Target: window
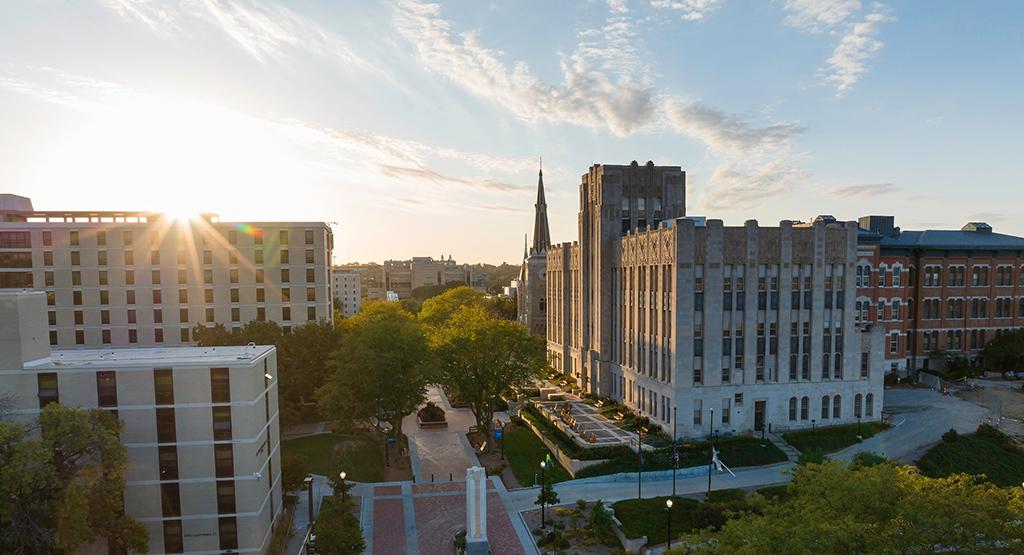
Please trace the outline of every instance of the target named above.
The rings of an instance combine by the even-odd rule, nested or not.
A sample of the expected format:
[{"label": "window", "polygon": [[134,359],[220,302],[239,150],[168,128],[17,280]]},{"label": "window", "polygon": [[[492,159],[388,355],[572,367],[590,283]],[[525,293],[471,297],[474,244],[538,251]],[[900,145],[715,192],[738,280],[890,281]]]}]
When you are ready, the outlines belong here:
[{"label": "window", "polygon": [[174,398],[173,373],[171,369],[153,369],[154,382],[155,404],[160,405],[174,405]]},{"label": "window", "polygon": [[868,393],[865,398],[865,413],[868,418],[873,416],[873,393]]},{"label": "window", "polygon": [[203,263],[204,265],[208,265],[212,264],[212,251],[208,250],[204,250],[203,253]]},{"label": "window", "polygon": [[821,413],[820,419],[828,419],[830,411],[830,397],[826,395],[821,398]]},{"label": "window", "polygon": [[263,230],[259,229],[254,229],[253,232],[254,244],[259,245],[263,245],[264,237]]},{"label": "window", "polygon": [[290,321],[291,319],[291,308],[289,307],[282,307],[282,320],[285,321]]},{"label": "window", "polygon": [[809,420],[809,397],[805,396],[801,398],[801,420]]},{"label": "window", "polygon": [[164,517],[176,517],[181,516],[180,499],[180,491],[178,483],[164,483],[160,485],[162,506],[162,513]]},{"label": "window", "polygon": [[229,252],[229,264],[238,264],[238,255],[237,251],[233,250]]},{"label": "window", "polygon": [[230,377],[228,368],[210,368],[211,390],[212,403],[230,403]]},{"label": "window", "polygon": [[312,287],[308,287],[306,290],[306,300],[309,302],[314,302],[316,299],[316,289]]},{"label": "window", "polygon": [[218,480],[216,484],[217,492],[217,499],[218,513],[223,514],[230,514],[235,513],[235,492],[234,481],[230,480]]},{"label": "window", "polygon": [[212,284],[213,282],[213,271],[211,270],[204,270],[203,273],[203,280],[204,284]]},{"label": "window", "polygon": [[123,243],[125,246],[129,246],[133,244],[133,233],[130,229],[123,232]]},{"label": "window", "polygon": [[189,323],[189,314],[187,308],[180,308],[179,311],[179,323]]},{"label": "window", "polygon": [[57,324],[56,312],[52,311],[48,311],[48,324],[51,326],[56,326]]},{"label": "window", "polygon": [[98,404],[101,407],[117,407],[117,390],[116,373],[112,371],[101,371],[96,373]]},{"label": "window", "polygon": [[106,251],[98,251],[97,254],[97,264],[100,266],[105,266],[108,264],[107,253]]},{"label": "window", "polygon": [[286,230],[280,230],[279,233],[279,243],[282,245],[286,245],[288,244],[289,232]]},{"label": "window", "polygon": [[232,245],[237,245],[237,231],[232,230],[228,232],[228,236],[229,242]]},{"label": "window", "polygon": [[231,318],[233,322],[240,322],[240,309],[236,307],[231,309]]},{"label": "window", "polygon": [[731,404],[731,399],[725,398],[722,403],[722,424],[727,424],[730,422]]},{"label": "window", "polygon": [[[44,274],[44,285],[47,287],[53,287],[55,282],[54,281],[54,272],[50,271],[46,271]],[[101,272],[101,276],[106,274],[105,272]]]},{"label": "window", "polygon": [[52,231],[42,231],[42,241],[44,246],[52,246]]},{"label": "window", "polygon": [[262,269],[258,269],[256,270],[255,271],[255,279],[256,283],[264,283],[264,270]]},{"label": "window", "polygon": [[316,321],[317,318],[316,313],[316,308],[314,307],[307,307],[307,320],[310,321]]},{"label": "window", "polygon": [[841,395],[837,395],[833,397],[833,418],[841,418]]},{"label": "window", "polygon": [[71,263],[74,267],[80,265],[80,259],[81,261],[80,252],[76,251],[73,251],[70,253]]},{"label": "window", "polygon": [[699,399],[694,400],[693,419],[693,426],[700,426],[702,422],[702,401],[703,400]]},{"label": "window", "polygon": [[124,252],[124,261],[125,265],[133,265],[134,263],[134,258],[133,251],[129,250],[128,250]]},{"label": "window", "polygon": [[178,480],[178,459],[176,446],[171,445],[169,446],[159,446],[158,449],[159,464],[160,480]]},{"label": "window", "polygon": [[280,252],[280,262],[281,264],[285,264],[289,263],[289,251],[286,249],[282,249]]},{"label": "window", "polygon": [[306,249],[305,254],[305,260],[306,264],[313,264],[315,260],[314,255],[314,251],[311,249]]},{"label": "window", "polygon": [[208,323],[212,323],[215,321],[214,314],[214,309],[212,308],[206,308],[205,311],[205,321]]},{"label": "window", "polygon": [[869,353],[861,353],[861,378],[869,378]]},{"label": "window", "polygon": [[237,269],[230,269],[229,272],[229,279],[230,283],[238,283],[239,281],[239,274]]},{"label": "window", "polygon": [[305,245],[313,245],[314,243],[314,234],[313,230],[305,230]]},{"label": "window", "polygon": [[214,444],[215,466],[215,475],[217,478],[234,477],[233,454],[233,448],[232,444]]},{"label": "window", "polygon": [[182,304],[188,304],[188,289],[180,289],[178,292],[178,302]]},{"label": "window", "polygon": [[164,553],[183,553],[183,543],[182,526],[180,520],[163,520],[163,531]]},{"label": "window", "polygon": [[85,345],[84,331],[82,330],[75,330],[75,343],[78,345]]},{"label": "window", "polygon": [[79,231],[69,231],[69,244],[72,246],[79,246]]},{"label": "window", "polygon": [[218,520],[219,530],[220,550],[235,550],[238,548],[237,527],[237,522],[235,517],[220,517]]},{"label": "window", "polygon": [[81,285],[81,272],[79,271],[72,271],[71,275],[72,277],[72,285],[78,286]]},{"label": "window", "polygon": [[50,251],[44,251],[43,256],[43,264],[46,266],[53,266],[53,253]]},{"label": "window", "polygon": [[151,265],[159,265],[160,263],[160,252],[156,250],[152,251],[151,252]]},{"label": "window", "polygon": [[797,418],[797,397],[791,397],[789,401],[789,420],[794,422]]},{"label": "window", "polygon": [[176,433],[175,412],[175,408],[155,408],[156,419],[157,437],[158,443],[172,443],[176,442]]},{"label": "window", "polygon": [[289,283],[290,281],[290,274],[289,269],[285,268],[284,268],[280,270],[280,282],[283,283]]},{"label": "window", "polygon": [[75,310],[73,313],[75,325],[84,325],[84,312],[80,310]]},{"label": "window", "polygon": [[164,333],[162,328],[155,328],[154,331],[154,343],[164,343]]},{"label": "window", "polygon": [[858,393],[855,395],[854,412],[854,416],[857,418],[861,418],[862,414],[862,409],[861,407],[862,403],[862,395]]},{"label": "window", "polygon": [[[73,296],[73,304],[76,305],[82,305],[82,292],[79,290],[77,290],[72,292]],[[50,302],[51,306],[54,304]]]},{"label": "window", "polygon": [[161,304],[162,302],[162,291],[158,289],[156,289],[152,291],[152,300],[153,304]]},{"label": "window", "polygon": [[214,293],[213,289],[205,289],[204,292],[204,302],[209,303],[213,303],[214,301]]},{"label": "window", "polygon": [[40,410],[51,403],[59,402],[58,378],[56,373],[39,373],[37,376],[38,396]]},{"label": "window", "polygon": [[49,342],[51,346],[56,346],[58,343],[58,332],[54,330],[49,331]]},{"label": "window", "polygon": [[228,440],[232,439],[232,433],[231,410],[230,406],[218,406],[212,408],[214,440]]},{"label": "window", "polygon": [[111,330],[107,329],[103,329],[101,332],[101,342],[104,344],[111,344]]},{"label": "window", "polygon": [[187,279],[187,271],[185,270],[178,270],[177,273],[177,283],[180,284],[187,284],[188,280]]},{"label": "window", "polygon": [[[186,327],[180,329],[180,342],[186,343],[190,341],[190,336],[189,329]],[[187,316],[187,311],[186,314]]]}]

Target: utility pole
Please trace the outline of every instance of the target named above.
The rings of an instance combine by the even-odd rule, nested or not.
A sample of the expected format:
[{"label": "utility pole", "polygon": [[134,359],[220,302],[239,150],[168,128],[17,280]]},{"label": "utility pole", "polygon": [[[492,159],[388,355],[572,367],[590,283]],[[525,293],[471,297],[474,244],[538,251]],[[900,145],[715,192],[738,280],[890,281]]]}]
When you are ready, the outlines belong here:
[{"label": "utility pole", "polygon": [[709,456],[708,479],[708,497],[711,493],[714,455],[714,444],[713,440],[714,432],[714,410],[713,406],[710,410],[710,425],[711,433],[709,433],[708,441],[709,445]]}]

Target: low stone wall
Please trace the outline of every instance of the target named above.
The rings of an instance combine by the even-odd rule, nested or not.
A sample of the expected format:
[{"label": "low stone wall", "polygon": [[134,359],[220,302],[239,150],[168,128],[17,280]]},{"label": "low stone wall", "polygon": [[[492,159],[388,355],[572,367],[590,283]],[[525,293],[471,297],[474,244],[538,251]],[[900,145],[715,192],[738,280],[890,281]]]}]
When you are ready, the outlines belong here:
[{"label": "low stone wall", "polygon": [[[637,472],[627,472],[625,473],[618,473],[572,480],[574,484],[608,483],[615,482],[637,482]],[[708,465],[701,465],[701,466],[681,468],[675,470],[677,479],[681,479],[707,475],[708,471]],[[648,480],[657,481],[671,479],[673,473],[672,469],[663,471],[655,471],[643,472],[643,479]]]},{"label": "low stone wall", "polygon": [[942,380],[938,376],[922,371],[918,371],[918,382],[936,390],[942,390]]},{"label": "low stone wall", "polygon": [[623,547],[623,550],[628,554],[640,554],[647,542],[647,537],[643,536],[636,538],[627,538],[621,529],[622,523],[614,514],[614,510],[609,505],[608,509],[611,513],[613,524],[613,531]]},{"label": "low stone wall", "polygon": [[608,459],[586,460],[581,460],[572,458],[563,452],[556,442],[546,437],[533,422],[525,418],[523,420],[526,424],[552,453],[557,458],[561,465],[567,469],[573,477],[583,469],[606,461]]}]

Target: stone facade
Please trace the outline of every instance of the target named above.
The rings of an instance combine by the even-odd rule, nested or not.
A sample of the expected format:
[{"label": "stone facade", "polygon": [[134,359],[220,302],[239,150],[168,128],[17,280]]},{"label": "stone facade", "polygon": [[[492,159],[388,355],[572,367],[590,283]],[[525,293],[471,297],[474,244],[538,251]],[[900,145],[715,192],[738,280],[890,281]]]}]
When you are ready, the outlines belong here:
[{"label": "stone facade", "polygon": [[524,248],[524,257],[519,279],[514,282],[516,292],[518,321],[532,334],[546,335],[547,291],[546,287],[547,261],[547,253],[551,245],[542,171],[539,171],[537,199],[535,206],[535,215],[533,245],[528,249]]},{"label": "stone facade", "polygon": [[549,359],[555,368],[576,377],[584,391],[614,398],[645,413],[662,426],[672,426],[673,410],[678,410],[678,432],[685,437],[699,437],[713,429],[743,433],[766,428],[785,429],[854,422],[881,419],[883,366],[881,330],[857,328],[852,308],[856,294],[853,269],[857,259],[857,224],[850,222],[795,228],[788,222],[763,229],[753,220],[740,227],[725,227],[721,221],[685,217],[685,173],[678,167],[634,164],[627,166],[595,165],[583,177],[580,189],[579,241],[553,246],[547,251],[546,312]]}]

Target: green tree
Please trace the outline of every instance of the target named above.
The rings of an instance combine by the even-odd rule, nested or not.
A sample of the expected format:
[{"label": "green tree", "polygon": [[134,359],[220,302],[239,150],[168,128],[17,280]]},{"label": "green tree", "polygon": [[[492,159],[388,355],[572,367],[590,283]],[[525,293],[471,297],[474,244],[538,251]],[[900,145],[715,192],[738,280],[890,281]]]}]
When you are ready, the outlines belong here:
[{"label": "green tree", "polygon": [[192,329],[192,339],[200,346],[206,347],[211,346],[221,346],[238,345],[242,344],[240,335],[229,330],[222,323],[218,323],[211,326],[200,324],[196,324]]},{"label": "green tree", "polygon": [[475,418],[478,430],[489,438],[495,406],[502,397],[510,397],[519,389],[526,387],[535,379],[544,375],[546,366],[544,341],[542,337],[528,334],[524,328],[516,323],[496,318],[479,305],[469,305],[459,308],[445,325],[431,329],[431,345],[435,352],[439,367],[441,382],[450,388],[455,397],[467,403]]},{"label": "green tree", "polygon": [[762,512],[750,512],[736,515],[725,523],[719,531],[704,531],[687,538],[676,553],[727,553],[734,554],[786,553],[801,554],[832,553],[921,553],[943,552],[974,553],[1020,553],[1024,547],[1024,527],[1020,526],[1020,512],[1024,507],[1024,493],[1018,487],[1002,489],[967,475],[956,475],[945,478],[927,478],[910,468],[888,463],[852,470],[837,462],[828,461],[821,464],[798,466],[785,500],[763,505]]},{"label": "green tree", "polygon": [[281,461],[282,489],[285,491],[294,491],[300,489],[306,476],[310,474],[308,460],[305,455],[297,453],[286,453],[281,456]]},{"label": "green tree", "polygon": [[590,530],[597,539],[603,542],[614,538],[613,528],[614,524],[611,513],[602,500],[597,500],[591,510],[588,521]]},{"label": "green tree", "polygon": [[31,430],[20,424],[0,421],[0,552],[26,554],[69,553],[104,537],[113,545],[139,552],[148,552],[148,533],[141,524],[124,514],[123,498],[125,482],[126,450],[120,441],[121,423],[114,414],[108,411],[73,408],[51,403],[40,413],[38,437],[32,437]]},{"label": "green tree", "polygon": [[375,425],[378,418],[390,424],[395,433],[400,437],[402,432],[402,418],[418,407],[425,399],[426,386],[433,381],[430,351],[422,328],[416,320],[395,303],[375,302],[365,304],[359,314],[344,321],[342,327],[342,339],[345,349],[334,354],[329,361],[329,373],[323,386],[317,390],[318,402],[322,415],[348,422],[368,422]]},{"label": "green tree", "polygon": [[517,317],[517,305],[516,300],[510,297],[502,296],[493,296],[485,299],[484,304],[487,309],[498,318],[515,321]]},{"label": "green tree", "polygon": [[477,306],[483,302],[484,294],[467,286],[461,286],[448,290],[441,294],[430,298],[424,301],[422,308],[418,315],[421,322],[430,326],[442,326],[448,323],[457,311],[466,306]]},{"label": "green tree", "polygon": [[291,329],[290,333],[282,335],[278,341],[278,365],[280,380],[280,394],[283,401],[291,405],[297,405],[303,401],[311,401],[316,389],[323,385],[328,374],[328,361],[331,354],[341,349],[341,332],[336,326],[325,320],[309,322]]},{"label": "green tree", "polygon": [[325,501],[315,519],[316,545],[317,552],[326,555],[340,555],[361,554],[365,549],[365,543],[359,521],[345,506],[336,494]]},{"label": "green tree", "polygon": [[538,494],[535,504],[539,506],[542,504],[549,506],[557,505],[560,501],[557,493],[554,489],[553,484],[549,481],[546,480]]},{"label": "green tree", "polygon": [[1020,370],[1024,365],[1024,329],[1020,329],[1001,334],[989,341],[982,350],[981,357],[985,368],[994,371],[1003,372]]}]

